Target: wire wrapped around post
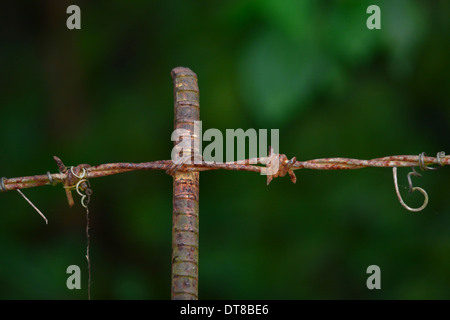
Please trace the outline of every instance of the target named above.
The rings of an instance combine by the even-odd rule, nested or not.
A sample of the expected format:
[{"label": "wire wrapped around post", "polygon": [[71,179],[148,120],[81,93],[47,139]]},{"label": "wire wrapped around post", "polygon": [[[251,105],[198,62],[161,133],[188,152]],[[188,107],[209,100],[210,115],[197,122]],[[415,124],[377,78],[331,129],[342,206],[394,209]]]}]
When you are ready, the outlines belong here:
[{"label": "wire wrapped around post", "polygon": [[[199,172],[189,172],[177,171],[184,163],[173,163],[171,168],[167,172],[173,176],[172,257],[172,275],[171,296],[172,300],[198,300],[198,273],[199,217]],[[199,92],[196,74],[187,68],[177,67],[171,73],[174,84],[174,129],[185,129],[180,131],[186,133],[185,139],[190,139],[190,154],[189,159],[193,160],[195,155],[199,155],[199,137],[194,135],[195,121],[199,121]],[[175,149],[178,153],[177,145],[181,145],[181,141],[174,141]]]}]

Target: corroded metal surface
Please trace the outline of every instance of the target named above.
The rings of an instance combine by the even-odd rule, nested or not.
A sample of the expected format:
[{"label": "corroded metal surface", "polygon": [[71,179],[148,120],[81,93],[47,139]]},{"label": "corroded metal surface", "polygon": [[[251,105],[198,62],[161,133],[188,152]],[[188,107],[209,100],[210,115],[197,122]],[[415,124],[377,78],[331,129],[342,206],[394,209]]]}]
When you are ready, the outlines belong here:
[{"label": "corroded metal surface", "polygon": [[[198,299],[198,264],[199,230],[199,172],[188,172],[176,171],[173,175],[173,207],[172,242],[172,275],[171,298],[177,300],[189,300]],[[198,145],[193,142],[199,137],[194,137],[194,121],[199,120],[199,92],[196,74],[187,68],[178,67],[172,70],[172,76],[174,84],[174,129],[183,129],[188,130],[190,134],[188,137],[191,141],[191,149],[194,153],[191,157],[192,161],[195,154],[199,154]],[[179,142],[175,140],[175,148]]]},{"label": "corroded metal surface", "polygon": [[[289,165],[289,169],[294,170],[302,169],[323,170],[340,170],[359,169],[369,167],[406,167],[419,166],[419,156],[409,155],[399,155],[373,159],[371,160],[363,160],[347,158],[327,158],[304,161],[296,161]],[[173,165],[172,160],[162,160],[158,161],[138,163],[113,163],[103,164],[87,168],[87,178],[97,178],[122,173],[139,170],[169,170]],[[260,172],[265,168],[254,164],[266,164],[267,158],[256,158],[223,163],[211,163],[183,164],[178,171],[185,172],[195,172],[215,170],[224,170],[241,171]],[[4,178],[5,191],[35,187],[46,185],[53,185],[52,181],[56,184],[65,182],[69,178],[67,173],[62,173],[50,174],[51,180],[49,179],[49,175],[40,175],[10,178]],[[450,156],[446,156],[439,159],[435,157],[424,157],[424,164],[429,165],[441,165],[446,166],[450,165]],[[280,160],[280,168],[282,171],[287,159],[284,155],[278,155]],[[283,176],[284,171],[273,175],[273,177]]]},{"label": "corroded metal surface", "polygon": [[[390,156],[368,160],[364,160],[347,158],[326,158],[303,161],[296,161],[290,164],[286,161],[287,157],[283,154],[277,155],[280,160],[280,172],[273,175],[273,178],[285,175],[286,168],[288,168],[287,173],[293,178],[289,171],[301,169],[324,170],[339,170],[360,169],[368,167],[406,167],[419,166],[419,156],[409,155]],[[122,173],[139,170],[169,170],[173,165],[172,160],[161,160],[159,161],[136,163],[113,163],[103,164],[86,168],[87,174],[87,178],[97,178]],[[207,163],[203,162],[194,164],[183,164],[178,171],[183,172],[195,172],[215,170],[224,170],[241,171],[260,172],[265,168],[254,164],[266,164],[268,157],[242,160],[234,162],[218,163]],[[51,185],[65,182],[69,178],[67,170],[65,173],[50,174],[51,180],[49,179],[49,175],[40,175],[10,178],[4,178],[5,191],[35,187],[46,185]],[[436,157],[424,157],[424,165],[439,165],[446,166],[450,165],[450,156],[446,156],[439,159]]]}]

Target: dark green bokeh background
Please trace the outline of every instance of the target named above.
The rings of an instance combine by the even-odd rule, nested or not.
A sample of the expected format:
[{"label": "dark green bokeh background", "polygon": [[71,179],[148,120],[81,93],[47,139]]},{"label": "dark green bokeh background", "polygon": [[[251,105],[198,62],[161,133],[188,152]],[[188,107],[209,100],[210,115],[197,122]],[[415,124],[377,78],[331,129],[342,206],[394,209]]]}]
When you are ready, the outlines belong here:
[{"label": "dark green bokeh background", "polygon": [[[0,176],[12,177],[58,171],[51,157],[58,154],[67,165],[150,161],[170,158],[173,123],[172,67],[188,66],[199,75],[202,128],[280,129],[280,152],[302,160],[338,156],[367,159],[389,155],[450,152],[449,53],[449,1],[288,1],[266,0],[240,1],[10,1],[2,5],[0,36]],[[266,176],[245,172],[205,172],[200,177],[200,245],[199,294],[201,299],[450,299],[450,170],[430,171],[413,181],[427,190],[431,201],[422,213],[409,213],[401,207],[395,195],[391,169],[374,169],[347,171],[297,171],[298,182],[295,186],[285,176],[266,186]],[[162,171],[129,173],[92,180],[91,228],[92,297],[96,299],[170,299],[172,179]],[[86,299],[85,214],[80,204],[69,210],[62,186],[29,189],[24,191],[49,218],[48,227],[15,191],[0,195],[0,299]],[[66,288],[66,267],[74,263],[82,268],[83,289],[71,291]],[[66,28],[67,5],[78,4],[82,12],[82,30],[71,31]],[[371,291],[366,288],[367,266],[377,264],[382,272],[382,290]],[[379,4],[382,15],[382,30],[367,30],[368,5]],[[398,170],[403,199],[412,206],[421,205],[421,195],[407,195],[406,169]]]}]

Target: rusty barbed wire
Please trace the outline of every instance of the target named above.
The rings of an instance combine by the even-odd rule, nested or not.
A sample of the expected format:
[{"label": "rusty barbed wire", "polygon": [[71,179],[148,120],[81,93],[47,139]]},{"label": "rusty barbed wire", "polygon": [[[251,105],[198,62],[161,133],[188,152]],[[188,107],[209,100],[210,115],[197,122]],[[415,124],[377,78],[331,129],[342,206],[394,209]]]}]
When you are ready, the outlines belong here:
[{"label": "rusty barbed wire", "polygon": [[[227,170],[256,172],[267,175],[267,186],[275,177],[284,177],[287,173],[294,184],[297,180],[294,170],[304,169],[317,170],[350,170],[370,167],[393,168],[394,185],[397,197],[401,205],[406,209],[412,212],[422,211],[428,205],[428,195],[425,190],[419,187],[413,187],[410,175],[422,176],[415,171],[415,167],[419,167],[422,171],[429,170],[434,170],[450,164],[450,156],[446,156],[443,151],[437,153],[436,157],[429,157],[423,152],[417,156],[411,155],[397,155],[365,160],[338,157],[332,158],[324,158],[302,161],[298,161],[295,156],[289,160],[286,155],[274,153],[270,147],[268,157],[253,158],[231,162],[219,163],[204,161],[183,161],[176,163],[171,160],[166,160],[138,163],[110,163],[93,166],[86,164],[69,167],[65,166],[61,159],[54,155],[54,159],[59,169],[59,173],[52,174],[48,171],[42,175],[19,177],[8,179],[4,177],[0,179],[0,191],[5,192],[11,190],[17,190],[48,223],[46,217],[19,191],[22,189],[47,185],[53,186],[62,183],[65,190],[69,206],[74,206],[72,191],[76,191],[81,197],[81,203],[85,208],[92,192],[88,179],[101,177],[139,170],[163,170],[170,175],[174,175],[177,171],[186,172],[195,172],[217,170]],[[409,186],[409,192],[418,191],[424,195],[424,203],[419,208],[412,208],[405,204],[400,194],[397,179],[397,167],[411,167],[412,171],[407,175]],[[193,155],[191,160],[197,159]],[[80,189],[86,193],[81,193]]]},{"label": "rusty barbed wire", "polygon": [[[294,158],[290,160],[283,154],[274,154],[269,157],[254,158],[222,163],[215,163],[204,161],[200,163],[185,163],[177,170],[187,172],[218,170],[247,171],[260,173],[268,167],[264,166],[272,159],[272,164],[275,158],[279,161],[279,170],[272,175],[268,174],[268,180],[277,177],[281,177],[289,173],[293,183],[295,175],[292,175],[293,171],[301,169],[318,170],[345,170],[360,169],[370,167],[390,168],[397,167],[419,167],[423,170],[439,168],[437,167],[428,167],[431,165],[443,166],[450,165],[450,156],[444,156],[441,151],[436,157],[431,157],[427,156],[423,153],[417,156],[411,155],[402,155],[390,156],[368,160],[364,160],[338,157],[334,158],[324,158],[302,161],[297,160]],[[67,169],[62,172],[52,174],[48,172],[46,174],[11,178],[2,178],[0,181],[0,191],[4,192],[12,190],[29,188],[47,185],[56,185],[60,183],[75,187],[79,180],[72,172],[78,174],[83,171],[83,167],[86,171],[86,179],[90,179],[108,176],[132,171],[143,170],[162,170],[166,171],[173,168],[173,160],[161,160],[159,161],[136,163],[126,163],[124,162],[103,164],[95,166],[90,166],[85,164],[74,166],[72,170]]]}]

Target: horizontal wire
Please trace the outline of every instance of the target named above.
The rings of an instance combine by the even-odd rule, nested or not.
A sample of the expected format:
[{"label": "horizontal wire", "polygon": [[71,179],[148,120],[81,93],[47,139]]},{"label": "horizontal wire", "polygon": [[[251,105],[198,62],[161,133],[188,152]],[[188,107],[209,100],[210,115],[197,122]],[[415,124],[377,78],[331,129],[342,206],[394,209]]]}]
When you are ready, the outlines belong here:
[{"label": "horizontal wire", "polygon": [[[390,156],[368,160],[364,160],[348,158],[325,158],[303,161],[294,161],[292,165],[292,170],[304,169],[317,170],[344,170],[359,169],[369,167],[404,167],[419,166],[420,160],[425,165],[450,165],[450,156],[440,157],[442,158],[423,156],[405,155],[398,155],[396,156]],[[173,160],[161,160],[159,161],[136,163],[111,163],[88,167],[86,169],[86,179],[97,178],[122,173],[139,170],[167,170],[173,167]],[[266,164],[268,157],[262,157],[236,161],[232,162],[218,163],[213,162],[189,163],[183,164],[179,172],[207,171],[214,170],[229,170],[240,171],[261,172],[266,167],[257,164]],[[3,180],[4,187],[4,191],[14,190],[47,185],[54,185],[60,183],[64,183],[68,177],[68,172],[63,173],[48,174],[20,177],[12,178]]]}]

